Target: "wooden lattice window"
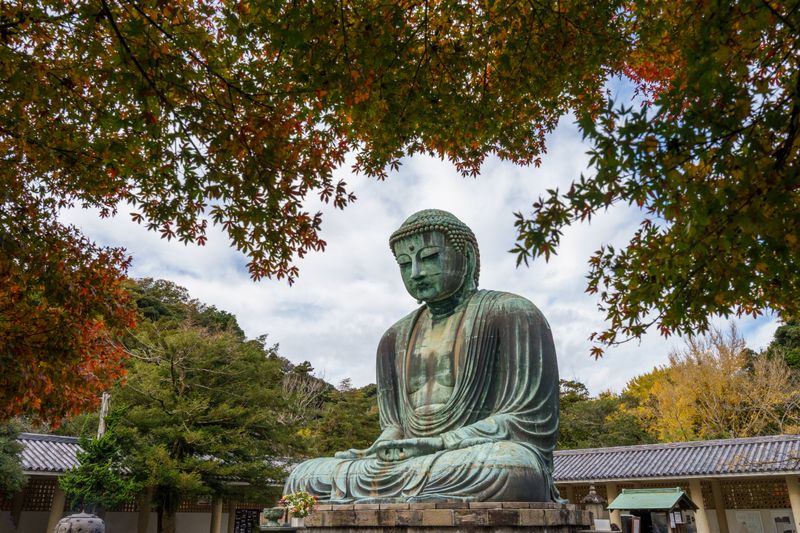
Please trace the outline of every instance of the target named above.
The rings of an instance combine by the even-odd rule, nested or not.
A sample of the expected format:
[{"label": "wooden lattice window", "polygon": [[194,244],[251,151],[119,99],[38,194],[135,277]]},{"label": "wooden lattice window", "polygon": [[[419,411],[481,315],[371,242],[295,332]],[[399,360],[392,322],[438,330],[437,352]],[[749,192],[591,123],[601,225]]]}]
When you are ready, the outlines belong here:
[{"label": "wooden lattice window", "polygon": [[27,482],[23,490],[23,502],[22,511],[49,511],[51,507],[57,484],[57,480],[44,478],[30,477]]},{"label": "wooden lattice window", "polygon": [[727,509],[779,509],[790,508],[787,485],[783,479],[775,480],[763,479],[759,480],[734,480],[721,482],[724,502]]},{"label": "wooden lattice window", "polygon": [[186,499],[181,502],[177,510],[179,512],[198,512],[211,513],[211,501],[210,497],[202,497],[200,498]]},{"label": "wooden lattice window", "polygon": [[[581,503],[584,497],[588,496],[590,485],[586,484],[587,485],[570,485],[572,488],[572,496],[571,503]],[[605,485],[602,483],[594,484],[596,493],[606,499],[607,499],[607,494]],[[566,485],[562,485],[559,489],[562,497],[566,497],[567,492]]]},{"label": "wooden lattice window", "polygon": [[0,511],[10,511],[12,508],[12,500],[4,497],[0,496]]},{"label": "wooden lattice window", "polygon": [[715,508],[713,496],[713,491],[710,482],[705,482],[701,482],[701,488],[704,507],[707,509],[711,509]]},{"label": "wooden lattice window", "polygon": [[254,501],[242,502],[237,501],[235,505],[237,509],[242,509],[261,510],[267,507],[277,506],[277,501],[263,502],[258,502]]},{"label": "wooden lattice window", "polygon": [[115,512],[138,512],[139,508],[137,500],[130,500],[132,501],[125,502],[119,505],[112,510]]}]

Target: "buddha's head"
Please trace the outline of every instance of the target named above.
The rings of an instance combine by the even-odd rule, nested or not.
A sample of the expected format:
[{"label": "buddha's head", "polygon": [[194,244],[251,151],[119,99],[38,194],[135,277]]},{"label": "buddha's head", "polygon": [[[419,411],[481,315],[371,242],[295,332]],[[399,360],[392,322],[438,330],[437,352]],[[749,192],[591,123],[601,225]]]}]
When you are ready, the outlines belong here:
[{"label": "buddha's head", "polygon": [[428,209],[412,214],[390,238],[390,247],[400,267],[401,275],[407,291],[416,299],[430,304],[454,299],[459,300],[461,296],[472,292],[477,288],[479,277],[479,252],[475,236],[469,227],[451,213],[442,210]]}]

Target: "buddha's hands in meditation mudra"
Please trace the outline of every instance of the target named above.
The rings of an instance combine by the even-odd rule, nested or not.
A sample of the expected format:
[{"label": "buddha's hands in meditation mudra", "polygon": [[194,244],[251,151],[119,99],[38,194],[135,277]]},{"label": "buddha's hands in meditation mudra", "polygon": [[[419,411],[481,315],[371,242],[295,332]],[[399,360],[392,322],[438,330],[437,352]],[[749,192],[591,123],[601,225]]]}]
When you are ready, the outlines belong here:
[{"label": "buddha's hands in meditation mudra", "polygon": [[444,449],[444,443],[441,437],[422,437],[379,442],[375,446],[375,451],[378,458],[384,461],[400,461],[411,458],[430,454]]},{"label": "buddha's hands in meditation mudra", "polygon": [[420,438],[397,439],[387,440],[378,440],[373,445],[366,449],[359,450],[355,449],[336,453],[334,457],[345,459],[354,459],[370,457],[376,457],[380,460],[385,461],[400,461],[414,457],[432,454],[445,448],[442,437],[422,437]]},{"label": "buddha's hands in meditation mudra", "polygon": [[[400,461],[411,458],[431,454],[446,449],[442,437],[422,437],[416,438],[385,440],[379,440],[367,449],[352,449],[334,454],[336,458],[347,459],[359,459],[374,456],[383,461]],[[459,448],[463,448],[490,443],[492,439],[480,438],[469,438],[460,442]]]}]

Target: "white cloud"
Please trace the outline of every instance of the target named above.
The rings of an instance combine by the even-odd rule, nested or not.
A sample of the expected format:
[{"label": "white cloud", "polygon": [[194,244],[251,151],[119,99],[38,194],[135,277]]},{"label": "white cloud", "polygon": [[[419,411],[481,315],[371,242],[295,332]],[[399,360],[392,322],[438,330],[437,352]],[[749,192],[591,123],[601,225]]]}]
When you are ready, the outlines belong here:
[{"label": "white cloud", "polygon": [[[549,151],[539,169],[519,167],[493,159],[486,162],[480,178],[461,178],[451,164],[429,157],[415,157],[405,161],[401,170],[382,182],[351,174],[346,167],[337,172],[360,199],[342,212],[324,204],[323,237],[329,245],[324,253],[313,253],[299,263],[301,274],[294,287],[273,279],[251,283],[242,257],[219,230],[211,229],[207,246],[201,247],[166,241],[121,215],[113,220],[99,220],[94,212],[76,210],[65,213],[62,218],[83,228],[85,233],[102,244],[124,246],[134,257],[131,276],[169,279],[187,288],[193,297],[235,314],[247,334],[252,337],[265,333],[281,345],[281,354],[296,362],[307,360],[333,384],[349,376],[357,386],[375,381],[375,349],[382,332],[417,305],[405,292],[387,242],[389,236],[411,212],[432,207],[450,210],[474,229],[480,245],[482,264],[481,287],[519,293],[534,302],[547,317],[553,329],[562,377],[583,381],[594,394],[607,389],[619,390],[633,377],[666,362],[667,352],[681,341],[648,334],[641,340],[610,349],[600,362],[589,357],[588,334],[604,326],[594,298],[584,293],[588,256],[603,243],[625,244],[634,230],[639,212],[625,206],[616,207],[586,223],[566,229],[557,255],[549,263],[539,260],[529,268],[515,268],[515,257],[507,252],[514,246],[513,211],[529,212],[531,203],[548,188],[565,187],[586,168],[588,157],[576,128],[567,118],[549,138]],[[739,327],[754,349],[767,345],[777,322],[770,315],[759,320],[738,320]]]}]

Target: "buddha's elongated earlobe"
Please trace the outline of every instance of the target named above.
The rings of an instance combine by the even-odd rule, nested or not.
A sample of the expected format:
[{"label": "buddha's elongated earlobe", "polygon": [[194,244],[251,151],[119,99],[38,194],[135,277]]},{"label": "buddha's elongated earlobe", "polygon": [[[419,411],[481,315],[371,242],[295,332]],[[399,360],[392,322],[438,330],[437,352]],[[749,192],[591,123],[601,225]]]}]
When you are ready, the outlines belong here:
[{"label": "buddha's elongated earlobe", "polygon": [[467,243],[465,247],[465,253],[467,264],[465,271],[464,290],[468,292],[471,292],[477,289],[477,279],[476,272],[477,264],[475,251],[474,247],[471,243]]}]

